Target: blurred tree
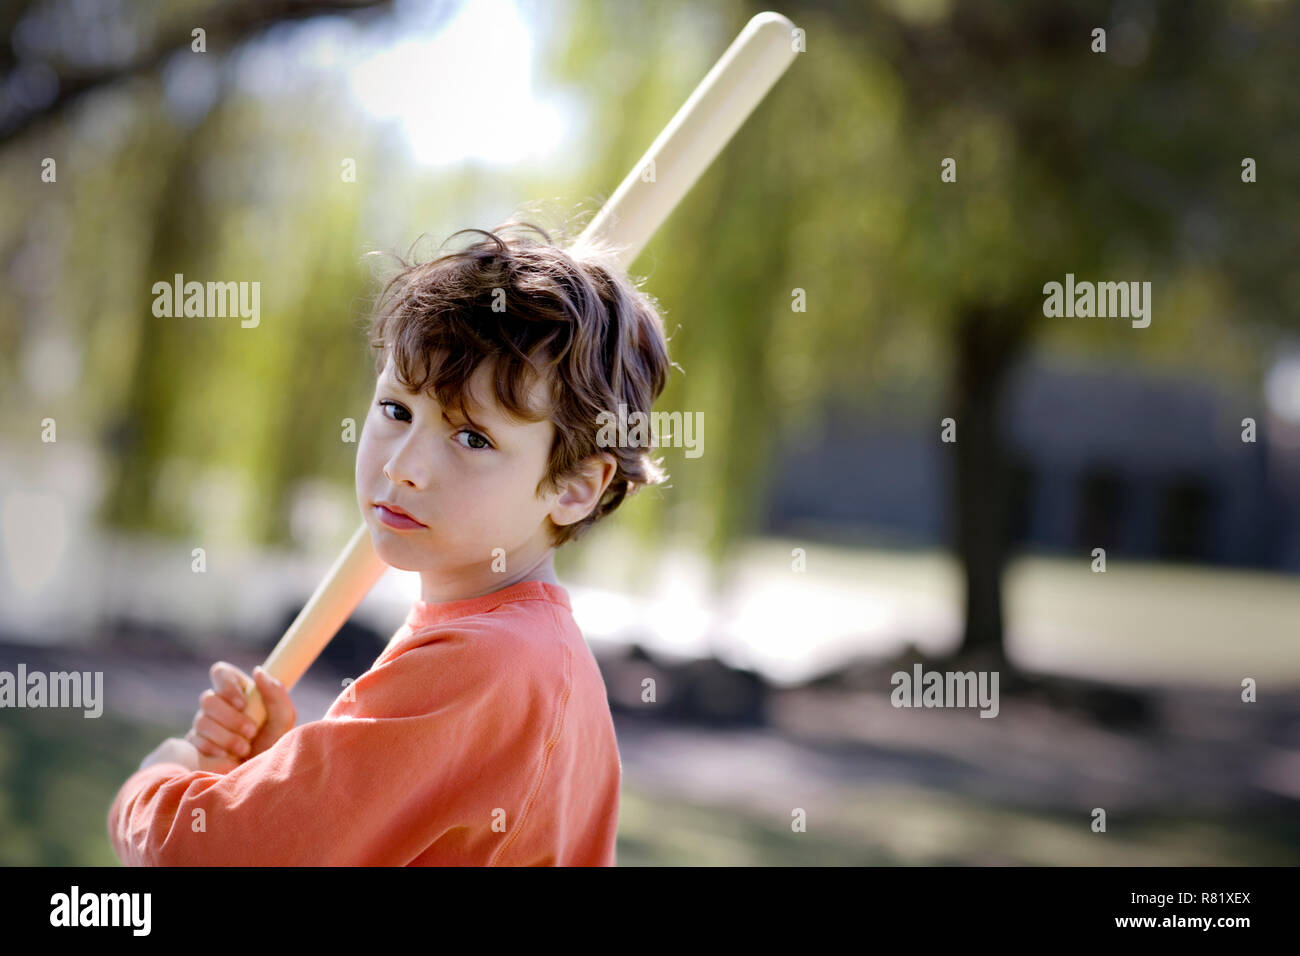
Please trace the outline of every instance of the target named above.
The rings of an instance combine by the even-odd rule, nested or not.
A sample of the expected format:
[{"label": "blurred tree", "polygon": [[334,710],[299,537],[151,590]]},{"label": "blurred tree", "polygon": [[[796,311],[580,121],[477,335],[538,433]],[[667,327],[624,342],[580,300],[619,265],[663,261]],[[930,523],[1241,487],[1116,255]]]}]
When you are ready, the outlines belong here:
[{"label": "blurred tree", "polygon": [[0,7],[0,32],[11,40],[0,48],[0,135],[0,147],[38,122],[52,119],[89,92],[133,78],[155,74],[172,54],[191,49],[193,29],[204,29],[207,52],[220,57],[276,24],[328,14],[386,13],[393,0],[250,0],[200,3],[187,0],[165,4],[114,4],[96,5],[39,0],[17,0]]},{"label": "blurred tree", "polygon": [[[1008,372],[1032,342],[1053,341],[1228,374],[1253,373],[1260,339],[1242,324],[1296,329],[1300,274],[1291,268],[1300,232],[1293,186],[1300,168],[1300,94],[1288,75],[1300,26],[1297,6],[1271,3],[1153,2],[1121,7],[1074,2],[1038,6],[898,0],[871,5],[794,0],[781,10],[806,31],[806,50],[633,267],[653,273],[653,290],[669,307],[669,327],[682,323],[672,351],[687,373],[672,382],[663,407],[708,409],[711,456],[679,465],[678,503],[707,502],[684,513],[717,515],[711,550],[718,557],[753,520],[762,489],[764,457],[778,431],[808,421],[808,409],[840,394],[864,401],[886,377],[931,377],[935,344],[949,357],[935,417],[956,419],[951,507],[952,540],[966,577],[964,653],[1006,667],[1001,583],[1009,552],[1009,462],[998,423]],[[590,1],[582,4],[555,68],[578,86],[612,85],[621,95],[596,101],[594,152],[603,181],[616,182],[746,20],[767,5],[740,1],[702,10],[662,5],[637,11]],[[1043,286],[1068,274],[1096,281],[1151,280],[1155,306],[1150,328],[1134,329],[1123,319],[1045,319]],[[807,290],[808,313],[787,312],[794,287]],[[1242,182],[1245,156],[1268,174]],[[1107,52],[1092,52],[1095,28],[1107,30]],[[944,159],[956,160],[956,182],[940,180]]]},{"label": "blurred tree", "polygon": [[[256,493],[234,514],[214,500],[202,530],[220,527],[278,544],[288,539],[290,486],[304,475],[332,469],[353,448],[339,441],[341,417],[357,408],[356,386],[369,372],[356,351],[361,339],[351,321],[366,280],[355,250],[361,198],[356,188],[294,189],[306,156],[326,154],[307,108],[296,116],[308,137],[249,97],[232,99],[235,53],[277,25],[330,13],[361,19],[391,13],[391,0],[284,0],[271,3],[132,5],[110,9],[44,1],[8,5],[3,14],[13,40],[0,54],[5,93],[0,99],[0,148],[8,158],[32,151],[59,156],[61,188],[30,200],[31,189],[15,192],[36,223],[77,223],[77,233],[100,226],[89,260],[116,266],[59,285],[70,290],[63,311],[76,315],[87,338],[86,383],[99,400],[78,411],[85,431],[99,419],[113,463],[100,515],[115,528],[194,534],[196,515],[162,492],[177,489],[165,466],[185,465],[179,491],[210,464],[232,468],[256,482]],[[152,315],[152,282],[181,273],[203,281],[215,270],[260,281],[267,296],[260,305],[277,320],[241,336],[203,320]],[[215,79],[212,100],[195,118],[165,102],[159,73],[175,54],[188,54],[195,25],[206,30],[205,66]],[[86,110],[68,111],[94,91],[118,95],[89,104],[112,113],[100,124],[84,123]],[[19,344],[42,320],[24,319],[4,326]],[[46,248],[47,266],[70,272],[73,259]],[[266,229],[268,217],[294,223],[292,229]],[[324,382],[327,401],[303,402]],[[365,163],[363,139],[347,150]],[[143,252],[133,257],[121,253],[134,242]],[[106,228],[121,242],[102,246]],[[439,15],[450,18],[458,7],[449,3]],[[318,237],[307,247],[297,236]]]},{"label": "blurred tree", "polygon": [[[1287,267],[1300,237],[1293,182],[1300,171],[1300,95],[1282,76],[1293,56],[1300,18],[1294,5],[1163,2],[1120,7],[1076,2],[1022,8],[996,4],[920,4],[899,1],[835,18],[835,28],[890,64],[904,96],[900,162],[873,180],[906,196],[906,225],[879,280],[920,305],[947,340],[951,363],[945,412],[959,423],[953,474],[954,543],[966,575],[965,653],[1006,667],[1001,576],[1009,554],[1009,461],[998,423],[1007,374],[1029,344],[1048,331],[1094,348],[1223,370],[1255,344],[1223,322],[1227,314],[1247,316],[1270,327],[1297,327],[1297,275]],[[1136,330],[1124,319],[1046,319],[1043,286],[1068,274],[1090,281],[1151,280],[1154,309],[1151,327]],[[1242,162],[1249,155],[1270,172],[1268,181],[1242,182]],[[829,4],[796,3],[791,16],[830,14]],[[941,182],[941,161],[957,159],[957,182]],[[1189,282],[1204,290],[1199,301],[1178,294]],[[1097,28],[1106,30],[1106,52],[1093,52]]]}]

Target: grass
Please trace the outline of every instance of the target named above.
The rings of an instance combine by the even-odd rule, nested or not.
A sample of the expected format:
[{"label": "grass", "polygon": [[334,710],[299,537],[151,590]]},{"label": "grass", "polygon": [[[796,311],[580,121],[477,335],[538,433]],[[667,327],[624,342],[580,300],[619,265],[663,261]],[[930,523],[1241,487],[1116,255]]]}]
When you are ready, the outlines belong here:
[{"label": "grass", "polygon": [[[684,800],[627,783],[621,800],[618,860],[620,866],[811,866],[1011,864],[1050,865],[1300,865],[1300,821],[1279,817],[1110,817],[1107,834],[1092,833],[1088,819],[989,804],[976,798],[905,785],[874,785],[808,810],[806,832],[793,832],[790,818]],[[104,716],[90,721],[73,711],[0,711],[0,865],[114,866],[118,863],[106,836],[106,813],[116,790],[169,729]]]},{"label": "grass", "polygon": [[143,756],[172,732],[168,729],[115,719],[108,714],[89,720],[76,711],[0,709],[0,866],[112,866],[118,863],[107,837],[107,811],[119,787],[136,768]]},{"label": "grass", "polygon": [[960,866],[965,865],[1104,866],[1294,866],[1300,863],[1300,824],[1293,815],[1255,818],[1136,815],[1109,818],[1106,833],[1093,833],[1088,816],[1069,817],[988,804],[978,799],[907,786],[875,787],[853,802],[809,813],[806,832],[793,832],[790,820],[764,817],[733,808],[687,803],[625,787],[621,804],[618,855],[619,866]]}]

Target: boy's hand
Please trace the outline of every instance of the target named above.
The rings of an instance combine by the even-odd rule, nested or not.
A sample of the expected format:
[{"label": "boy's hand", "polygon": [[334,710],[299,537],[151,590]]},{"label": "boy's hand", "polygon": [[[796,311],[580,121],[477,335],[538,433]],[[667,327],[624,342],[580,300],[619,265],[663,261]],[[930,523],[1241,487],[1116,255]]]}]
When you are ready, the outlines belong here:
[{"label": "boy's hand", "polygon": [[233,665],[220,660],[210,670],[213,688],[200,695],[200,708],[186,737],[199,752],[199,769],[221,773],[232,770],[245,760],[268,749],[296,723],[296,711],[287,690],[260,667],[254,669],[253,678],[263,699],[268,716],[260,729],[255,729],[250,719],[242,713],[246,703],[242,688],[249,677]]}]

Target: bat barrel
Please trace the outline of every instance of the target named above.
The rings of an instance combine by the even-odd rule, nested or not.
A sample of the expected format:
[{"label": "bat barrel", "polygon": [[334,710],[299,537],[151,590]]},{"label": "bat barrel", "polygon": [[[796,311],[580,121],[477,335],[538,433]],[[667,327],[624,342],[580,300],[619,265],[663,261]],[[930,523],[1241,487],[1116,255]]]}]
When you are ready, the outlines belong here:
[{"label": "bat barrel", "polygon": [[628,268],[664,221],[798,55],[793,40],[794,24],[780,13],[764,12],[752,17],[576,241],[575,250],[587,240],[597,238],[615,241],[621,266]]}]

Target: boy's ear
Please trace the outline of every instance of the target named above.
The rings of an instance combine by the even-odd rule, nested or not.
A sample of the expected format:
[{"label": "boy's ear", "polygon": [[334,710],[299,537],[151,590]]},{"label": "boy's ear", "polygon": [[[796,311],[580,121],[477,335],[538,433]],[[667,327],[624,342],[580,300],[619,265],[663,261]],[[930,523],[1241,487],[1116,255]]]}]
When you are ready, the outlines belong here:
[{"label": "boy's ear", "polygon": [[559,481],[560,492],[549,514],[555,524],[563,526],[580,521],[594,510],[617,471],[617,463],[613,456],[606,452],[601,452],[582,460],[572,475]]}]

